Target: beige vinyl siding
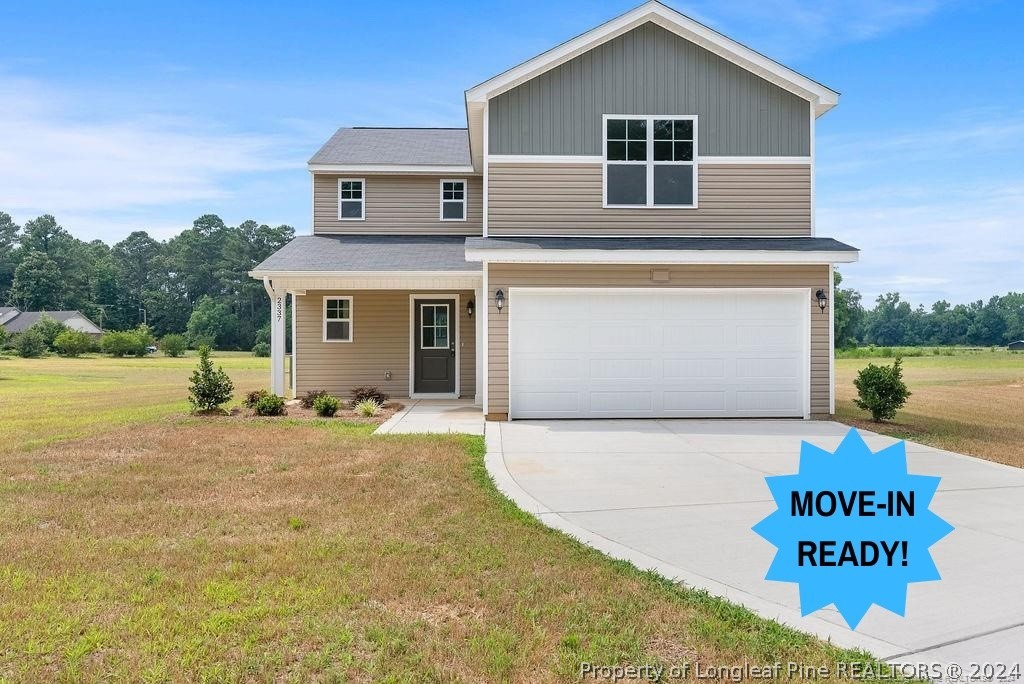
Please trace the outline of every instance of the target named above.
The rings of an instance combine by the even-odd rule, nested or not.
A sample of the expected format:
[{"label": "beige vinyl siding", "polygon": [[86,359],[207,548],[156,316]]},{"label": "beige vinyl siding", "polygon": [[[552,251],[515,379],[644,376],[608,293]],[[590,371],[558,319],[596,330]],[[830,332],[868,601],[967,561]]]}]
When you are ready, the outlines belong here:
[{"label": "beige vinyl siding", "polygon": [[[326,390],[346,400],[352,387],[367,385],[379,387],[396,399],[407,398],[409,393],[410,327],[410,295],[459,294],[459,351],[460,395],[471,399],[475,394],[475,321],[466,314],[466,303],[475,296],[472,290],[454,292],[395,290],[371,290],[317,291],[309,290],[306,295],[296,297],[296,347],[297,395],[301,396],[309,390]],[[352,296],[353,341],[348,343],[323,341],[323,296]],[[390,369],[393,379],[385,381],[385,373]]]},{"label": "beige vinyl siding", "polygon": [[603,208],[602,164],[492,163],[489,167],[488,234],[492,236],[509,235],[701,235],[786,236],[811,234],[811,170],[808,164],[698,164],[698,209]]},{"label": "beige vinyl siding", "polygon": [[[482,181],[480,176],[457,174],[441,176],[409,175],[327,174],[316,173],[313,177],[313,225],[315,234],[345,233],[352,234],[433,234],[480,235],[482,228]],[[467,221],[440,221],[440,183],[441,179],[465,179],[467,183]],[[362,178],[364,182],[364,221],[338,220],[338,178]]]},{"label": "beige vinyl siding", "polygon": [[[516,305],[509,287],[696,287],[807,288],[811,291],[807,304],[811,312],[810,341],[810,398],[812,415],[828,414],[830,406],[830,357],[829,314],[820,310],[812,294],[819,288],[828,290],[829,269],[828,265],[783,265],[761,266],[721,265],[575,265],[553,264],[492,264],[488,266],[489,299],[488,327],[488,413],[497,417],[508,412],[508,330],[509,310]],[[500,315],[494,307],[494,294],[497,289],[503,289],[507,299]],[[669,272],[669,281],[654,281],[651,274],[654,269]]]}]

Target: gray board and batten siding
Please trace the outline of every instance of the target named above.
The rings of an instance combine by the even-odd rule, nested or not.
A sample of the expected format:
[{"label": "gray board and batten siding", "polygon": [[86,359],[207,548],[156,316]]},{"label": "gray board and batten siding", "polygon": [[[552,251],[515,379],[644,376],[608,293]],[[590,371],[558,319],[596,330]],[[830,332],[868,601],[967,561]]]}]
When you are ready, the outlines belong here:
[{"label": "gray board and batten siding", "polygon": [[505,155],[602,155],[602,114],[672,115],[697,114],[699,123],[699,156],[773,156],[802,157],[810,155],[810,102],[653,23],[646,23],[492,99],[489,104],[489,153]]}]

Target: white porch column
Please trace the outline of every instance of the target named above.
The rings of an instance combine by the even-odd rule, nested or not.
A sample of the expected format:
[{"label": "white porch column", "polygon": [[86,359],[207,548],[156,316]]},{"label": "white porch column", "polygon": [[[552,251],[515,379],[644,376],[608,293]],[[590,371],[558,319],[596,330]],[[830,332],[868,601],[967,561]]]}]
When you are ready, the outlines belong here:
[{"label": "white porch column", "polygon": [[264,277],[264,286],[271,300],[271,392],[283,397],[285,393],[285,381],[284,362],[286,346],[285,341],[285,332],[286,326],[285,319],[287,290],[279,287],[275,288],[269,277]]},{"label": "white porch column", "polygon": [[474,292],[475,304],[475,350],[476,377],[474,405],[482,405],[483,397],[484,353],[486,342],[484,338],[484,316],[487,305],[483,284],[477,286]]}]

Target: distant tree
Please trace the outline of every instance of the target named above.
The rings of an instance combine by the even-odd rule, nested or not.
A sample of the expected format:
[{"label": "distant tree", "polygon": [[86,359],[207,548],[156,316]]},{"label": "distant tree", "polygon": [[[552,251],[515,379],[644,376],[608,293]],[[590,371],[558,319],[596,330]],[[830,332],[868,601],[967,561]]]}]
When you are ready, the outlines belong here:
[{"label": "distant tree", "polygon": [[213,297],[204,296],[197,304],[190,317],[187,326],[188,337],[194,341],[198,339],[212,339],[217,347],[231,346],[238,329],[238,320],[226,303],[216,301]]},{"label": "distant tree", "polygon": [[840,289],[839,286],[842,282],[842,276],[838,271],[834,271],[834,331],[835,345],[840,348],[855,346],[860,336],[865,314],[861,301],[861,294],[852,288]]},{"label": "distant tree", "polygon": [[56,263],[42,251],[30,251],[23,258],[15,270],[10,295],[11,302],[23,310],[48,310],[60,309],[63,303],[61,273]]},{"label": "distant tree", "polygon": [[9,298],[15,270],[18,264],[19,256],[16,249],[20,228],[7,213],[0,211],[0,304],[7,302]]}]

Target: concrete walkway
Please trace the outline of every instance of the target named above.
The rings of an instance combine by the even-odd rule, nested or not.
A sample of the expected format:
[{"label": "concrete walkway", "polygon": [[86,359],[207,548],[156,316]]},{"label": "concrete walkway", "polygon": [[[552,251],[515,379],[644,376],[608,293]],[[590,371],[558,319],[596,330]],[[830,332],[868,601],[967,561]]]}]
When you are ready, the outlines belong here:
[{"label": "concrete walkway", "polygon": [[[909,585],[906,619],[874,605],[854,633],[831,607],[801,618],[797,585],[763,580],[776,549],[749,529],[776,508],[764,480],[765,475],[797,472],[801,439],[833,451],[849,428],[834,422],[742,420],[627,420],[619,421],[523,421],[487,424],[487,466],[499,487],[527,512],[605,552],[746,606],[765,616],[846,646],[862,647],[883,658],[900,662],[1024,662],[1024,580],[1024,471],[907,442],[909,472],[943,477],[931,509],[954,525],[956,530],[931,548],[943,580]],[[875,451],[895,442],[890,438],[862,431],[865,441]]]},{"label": "concrete walkway", "polygon": [[478,435],[484,435],[484,418],[480,407],[475,405],[471,399],[446,400],[424,399],[409,399],[404,408],[378,427],[374,434],[425,433],[462,433]]}]

